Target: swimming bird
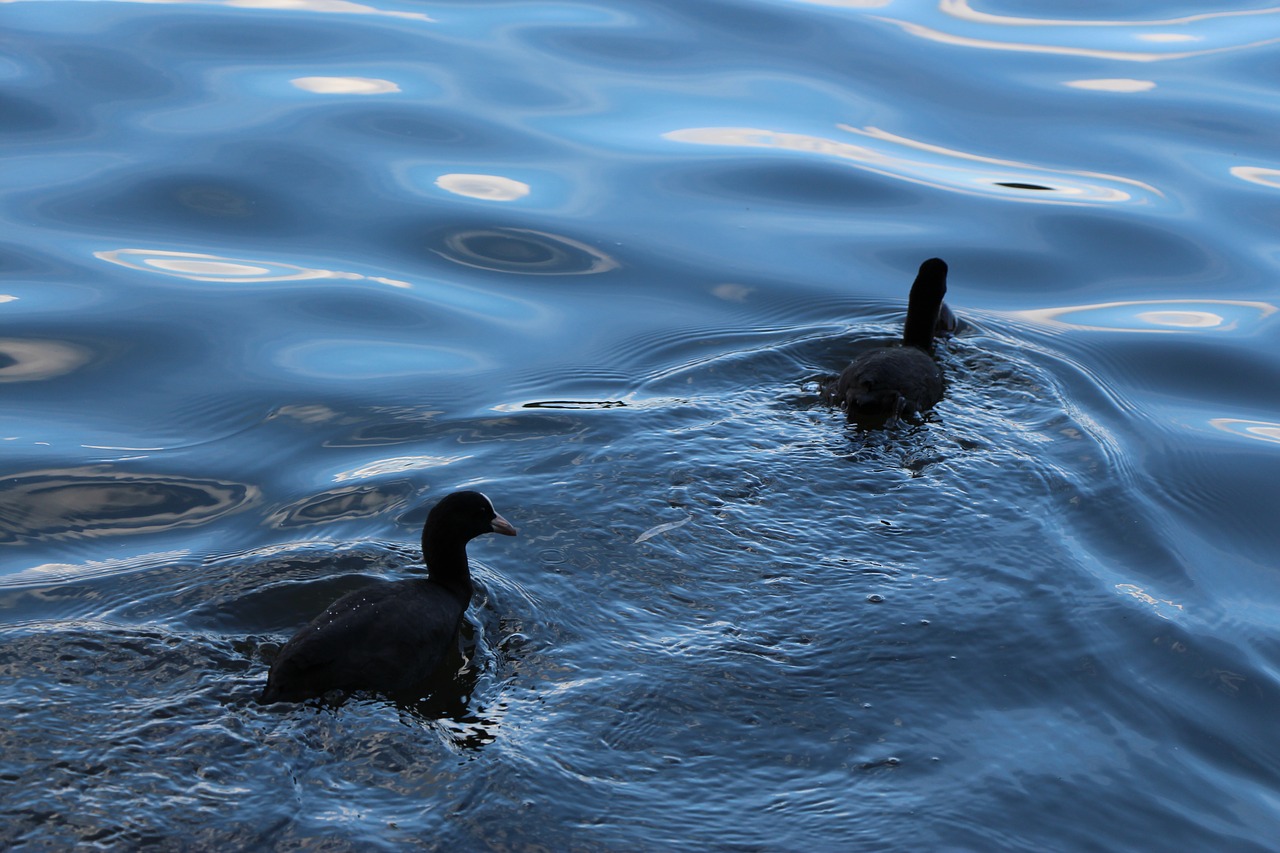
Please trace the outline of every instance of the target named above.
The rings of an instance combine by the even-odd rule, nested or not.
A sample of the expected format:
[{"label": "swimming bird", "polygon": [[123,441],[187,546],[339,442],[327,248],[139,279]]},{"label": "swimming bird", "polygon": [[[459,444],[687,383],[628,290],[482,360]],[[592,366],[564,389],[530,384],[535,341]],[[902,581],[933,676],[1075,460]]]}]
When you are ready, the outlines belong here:
[{"label": "swimming bird", "polygon": [[860,354],[843,372],[828,393],[829,400],[845,407],[848,420],[865,427],[894,424],[901,417],[925,412],[941,400],[943,393],[943,373],[933,357],[935,333],[946,333],[954,330],[956,323],[954,315],[943,303],[946,290],[947,264],[939,258],[932,258],[922,263],[911,289],[901,344],[877,347]]},{"label": "swimming bird", "polygon": [[490,531],[515,537],[517,530],[495,510],[490,500],[478,491],[457,491],[444,497],[430,510],[421,536],[427,577],[370,585],[343,596],[294,635],[280,651],[270,669],[260,702],[297,701],[322,696],[332,690],[402,691],[419,684],[439,668],[456,637],[473,591],[465,546],[472,539]]}]

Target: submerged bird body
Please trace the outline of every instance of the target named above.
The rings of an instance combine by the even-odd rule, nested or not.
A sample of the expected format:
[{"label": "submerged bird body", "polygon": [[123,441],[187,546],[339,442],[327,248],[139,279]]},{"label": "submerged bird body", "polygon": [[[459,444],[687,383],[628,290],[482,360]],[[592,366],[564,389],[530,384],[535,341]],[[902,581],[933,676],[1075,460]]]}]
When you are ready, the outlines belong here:
[{"label": "submerged bird body", "polygon": [[423,551],[428,577],[370,585],[343,596],[292,637],[274,660],[259,702],[296,701],[321,696],[332,690],[350,691],[364,689],[395,693],[412,687],[430,676],[444,660],[455,639],[473,590],[465,548],[469,540],[489,531],[516,536],[516,529],[495,512],[489,499],[478,492],[459,492],[446,496],[429,513],[423,532]]},{"label": "submerged bird body", "polygon": [[942,399],[944,387],[942,370],[932,357],[935,332],[954,330],[955,318],[942,302],[946,289],[947,265],[936,257],[923,263],[912,287],[902,343],[874,348],[861,354],[843,371],[828,395],[831,400],[845,408],[849,420],[870,426],[892,423],[900,417],[926,412]]}]

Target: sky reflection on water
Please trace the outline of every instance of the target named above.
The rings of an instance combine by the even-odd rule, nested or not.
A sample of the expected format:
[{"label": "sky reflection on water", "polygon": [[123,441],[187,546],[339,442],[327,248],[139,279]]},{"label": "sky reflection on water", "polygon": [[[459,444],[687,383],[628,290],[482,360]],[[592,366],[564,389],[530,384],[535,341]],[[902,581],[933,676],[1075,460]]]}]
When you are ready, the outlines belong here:
[{"label": "sky reflection on water", "polygon": [[[858,128],[842,125],[838,129],[859,136],[859,144],[836,139],[747,128],[691,128],[667,132],[664,138],[693,144],[774,149],[813,154],[850,162],[876,174],[919,183],[937,189],[989,194],[1003,199],[1060,204],[1115,202],[1153,203],[1161,193],[1134,181],[1106,176],[1057,172],[1027,164],[1002,161],[893,136],[875,128]],[[1043,197],[1040,192],[1059,193],[1066,197]],[[1086,178],[1100,179],[1101,183],[1085,183]],[[988,164],[985,168],[972,163]]]},{"label": "sky reflection on water", "polygon": [[[452,849],[1087,850],[1272,850],[1277,826],[1280,591],[1273,517],[1280,469],[1280,365],[1273,120],[1275,9],[1156,2],[1119,10],[1059,3],[1028,10],[993,0],[612,0],[608,3],[294,0],[1,3],[10,39],[0,63],[0,220],[0,380],[6,489],[0,489],[0,705],[4,710],[0,847]],[[256,705],[270,657],[293,631],[350,588],[420,572],[419,537],[428,506],[456,488],[481,488],[522,532],[504,548],[472,543],[476,588],[452,669],[421,703],[360,696],[333,710]],[[857,432],[814,391],[866,347],[898,338],[914,270],[936,255],[950,264],[948,300],[963,326],[937,349],[948,389],[929,419],[894,431]]]},{"label": "sky reflection on water", "polygon": [[1207,332],[1255,334],[1266,319],[1277,311],[1277,306],[1269,303],[1231,300],[1202,300],[1181,299],[1164,301],[1155,300],[1058,307],[1012,312],[1012,316],[1036,323],[1082,330],[1099,331],[1176,333],[1185,332]]}]

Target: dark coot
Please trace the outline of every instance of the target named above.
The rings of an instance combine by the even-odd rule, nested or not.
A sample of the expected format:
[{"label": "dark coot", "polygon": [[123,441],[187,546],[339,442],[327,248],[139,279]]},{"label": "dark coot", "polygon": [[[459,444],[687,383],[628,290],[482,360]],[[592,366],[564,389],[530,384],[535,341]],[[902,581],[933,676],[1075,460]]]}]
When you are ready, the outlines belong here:
[{"label": "dark coot", "polygon": [[491,532],[514,536],[518,531],[496,511],[487,496],[473,490],[448,494],[430,510],[423,529],[422,546],[428,577],[367,586],[342,597],[293,636],[277,655],[259,702],[296,701],[321,696],[332,690],[350,691],[362,689],[394,693],[421,683],[439,667],[454,642],[473,591],[465,546],[472,538]]},{"label": "dark coot", "polygon": [[943,302],[946,291],[947,264],[939,258],[932,258],[922,263],[910,293],[907,315],[901,344],[874,348],[858,356],[842,373],[834,386],[828,388],[828,400],[845,407],[849,421],[870,427],[896,423],[899,418],[925,412],[942,399],[944,386],[942,370],[933,357],[935,334],[950,334],[958,326],[955,316]]}]

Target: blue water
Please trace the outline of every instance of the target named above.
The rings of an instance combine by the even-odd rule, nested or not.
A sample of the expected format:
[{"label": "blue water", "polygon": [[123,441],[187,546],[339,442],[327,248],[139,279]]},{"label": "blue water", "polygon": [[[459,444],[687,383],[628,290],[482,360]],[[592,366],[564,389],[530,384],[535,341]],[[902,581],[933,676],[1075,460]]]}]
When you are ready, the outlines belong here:
[{"label": "blue water", "polygon": [[[973,0],[647,0],[643,2],[64,2],[0,3],[0,459],[0,845],[16,849],[316,849],[890,851],[1275,850],[1280,833],[1280,583],[1276,513],[1280,463],[1280,158],[1276,148],[1280,9],[1187,2],[1014,4]],[[337,596],[372,577],[409,577],[426,509],[445,492],[481,487],[522,534],[470,546],[478,589],[461,642],[467,665],[421,704],[358,696],[337,709],[255,703],[275,648]],[[927,257],[944,257],[961,332],[939,349],[948,395],[923,424],[860,433],[819,401],[818,386],[868,343],[897,335],[914,269]]]}]

